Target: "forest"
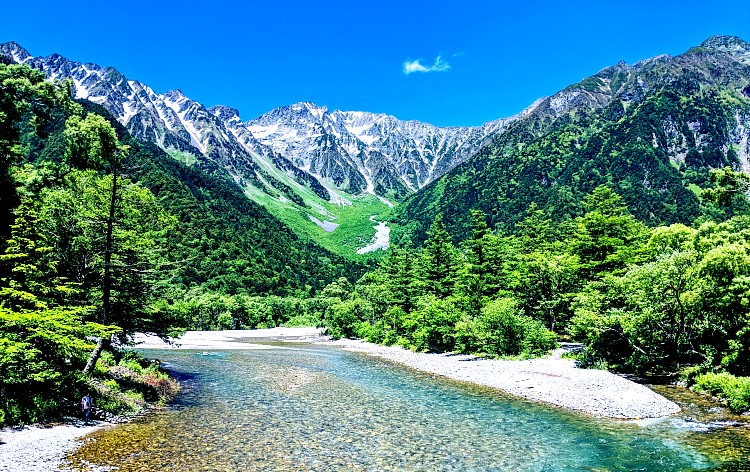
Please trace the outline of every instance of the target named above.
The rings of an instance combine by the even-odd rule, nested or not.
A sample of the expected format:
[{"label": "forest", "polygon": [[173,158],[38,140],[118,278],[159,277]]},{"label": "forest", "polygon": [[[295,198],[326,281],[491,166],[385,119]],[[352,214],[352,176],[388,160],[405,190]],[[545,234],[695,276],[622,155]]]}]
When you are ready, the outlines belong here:
[{"label": "forest", "polygon": [[[158,368],[120,350],[134,332],[151,332],[167,338],[188,329],[244,329],[285,325],[318,325],[333,337],[354,337],[421,351],[452,351],[486,356],[520,358],[545,355],[562,340],[582,341],[587,347],[578,360],[582,366],[639,374],[678,376],[698,389],[726,397],[735,411],[750,410],[750,220],[747,175],[729,168],[703,169],[706,176],[700,204],[692,204],[690,222],[648,226],[631,212],[617,185],[601,182],[576,202],[576,211],[564,216],[531,201],[509,222],[498,224],[496,217],[474,207],[459,215],[438,213],[426,229],[422,243],[397,245],[374,267],[344,259],[303,240],[247,198],[218,169],[186,167],[153,146],[135,141],[97,105],[71,100],[71,82],[50,83],[29,67],[0,63],[0,234],[0,423],[14,424],[41,421],[68,410],[83,391],[94,386],[111,409],[125,409],[160,394],[167,402],[176,389]],[[457,230],[454,217],[469,223],[466,229]]]},{"label": "forest", "polygon": [[[152,332],[167,337],[218,318],[227,328],[240,324],[214,311],[229,309],[238,316],[234,303],[222,305],[224,299],[258,301],[259,297],[308,297],[338,277],[358,278],[364,271],[362,264],[352,263],[300,238],[261,207],[248,200],[237,186],[214,169],[187,168],[154,146],[136,141],[100,107],[90,102],[71,100],[72,82],[47,82],[43,74],[26,66],[1,63],[0,68],[0,246],[0,423],[37,422],[73,408],[85,389],[95,386],[104,405],[117,410],[134,409],[140,401],[165,387],[161,373],[147,364],[140,367],[120,347],[136,331]],[[247,318],[244,326],[255,326],[267,319]]]}]

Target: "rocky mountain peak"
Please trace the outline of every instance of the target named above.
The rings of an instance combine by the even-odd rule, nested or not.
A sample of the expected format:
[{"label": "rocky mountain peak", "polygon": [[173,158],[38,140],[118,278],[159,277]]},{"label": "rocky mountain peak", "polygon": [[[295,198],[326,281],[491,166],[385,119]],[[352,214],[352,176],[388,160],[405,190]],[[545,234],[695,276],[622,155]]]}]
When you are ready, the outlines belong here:
[{"label": "rocky mountain peak", "polygon": [[175,102],[177,102],[186,98],[182,91],[179,89],[174,89],[168,91],[164,93],[164,97],[169,100]]},{"label": "rocky mountain peak", "polygon": [[230,107],[222,105],[217,105],[209,108],[208,110],[211,114],[223,121],[238,120],[240,119],[239,112],[237,109]]},{"label": "rocky mountain peak", "polygon": [[31,56],[27,50],[14,41],[0,44],[0,54],[13,59],[13,61],[19,63],[23,62]]},{"label": "rocky mountain peak", "polygon": [[714,49],[724,52],[746,54],[750,52],[750,44],[738,37],[734,36],[728,36],[716,35],[703,42],[700,47]]}]

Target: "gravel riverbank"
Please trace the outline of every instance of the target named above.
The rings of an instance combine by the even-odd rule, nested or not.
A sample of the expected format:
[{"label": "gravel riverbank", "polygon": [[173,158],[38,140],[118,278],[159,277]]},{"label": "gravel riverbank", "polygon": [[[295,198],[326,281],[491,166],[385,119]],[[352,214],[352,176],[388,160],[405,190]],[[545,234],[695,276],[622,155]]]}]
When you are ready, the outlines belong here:
[{"label": "gravel riverbank", "polygon": [[679,406],[646,387],[606,371],[576,368],[574,361],[560,358],[559,351],[551,357],[521,361],[486,359],[468,355],[417,353],[394,346],[383,346],[355,340],[338,340],[331,343],[344,349],[361,352],[405,365],[418,370],[458,380],[499,389],[507,393],[529,399],[550,404],[600,417],[627,419],[656,418],[670,415],[681,411]]},{"label": "gravel riverbank", "polygon": [[108,422],[92,421],[87,426],[80,420],[70,418],[61,423],[43,426],[28,426],[21,428],[5,428],[0,431],[0,472],[43,472],[58,470],[66,454],[76,449],[81,445],[82,437],[93,431],[111,425]]}]

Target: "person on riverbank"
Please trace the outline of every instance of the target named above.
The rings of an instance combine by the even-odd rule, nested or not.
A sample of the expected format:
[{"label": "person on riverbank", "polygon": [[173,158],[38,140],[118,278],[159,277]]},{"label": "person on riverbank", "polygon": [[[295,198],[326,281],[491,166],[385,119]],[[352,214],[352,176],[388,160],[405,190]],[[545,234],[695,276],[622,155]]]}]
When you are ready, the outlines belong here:
[{"label": "person on riverbank", "polygon": [[93,399],[88,392],[86,395],[82,397],[81,401],[81,405],[85,420],[85,424],[88,425],[88,421],[90,412],[93,405]]}]

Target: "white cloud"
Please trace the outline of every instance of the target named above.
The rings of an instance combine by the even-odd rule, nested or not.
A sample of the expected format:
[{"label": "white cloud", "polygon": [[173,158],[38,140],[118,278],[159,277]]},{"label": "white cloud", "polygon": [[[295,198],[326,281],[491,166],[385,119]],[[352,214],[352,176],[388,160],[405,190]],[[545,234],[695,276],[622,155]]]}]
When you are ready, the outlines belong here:
[{"label": "white cloud", "polygon": [[429,66],[426,66],[421,63],[419,59],[412,61],[405,61],[403,64],[403,73],[407,75],[417,72],[425,73],[432,72],[443,72],[448,70],[451,68],[448,62],[444,61],[440,55],[438,55],[433,65]]}]

